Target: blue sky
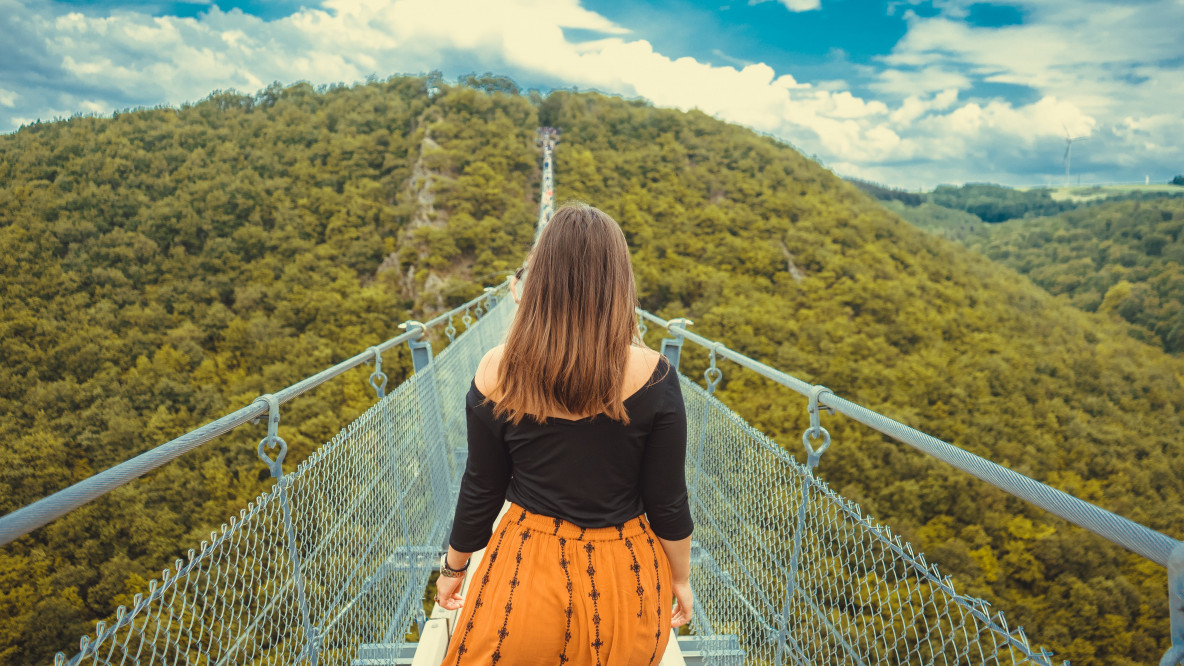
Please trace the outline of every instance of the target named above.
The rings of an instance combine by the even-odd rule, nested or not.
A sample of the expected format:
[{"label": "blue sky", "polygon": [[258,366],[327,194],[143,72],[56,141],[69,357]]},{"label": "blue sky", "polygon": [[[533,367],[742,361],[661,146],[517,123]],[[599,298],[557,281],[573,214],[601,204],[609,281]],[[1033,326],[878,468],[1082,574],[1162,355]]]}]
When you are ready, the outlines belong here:
[{"label": "blue sky", "polygon": [[1013,0],[991,3],[956,0],[786,0],[698,2],[691,0],[374,0],[168,2],[117,0],[94,2],[0,0],[13,39],[0,41],[0,131],[12,131],[23,124],[83,113],[106,115],[117,109],[197,101],[217,88],[253,92],[275,81],[329,83],[440,69],[448,76],[493,70],[532,88],[574,87],[649,99],[659,106],[694,109],[785,139],[838,173],[911,189],[930,188],[940,183],[987,182],[1022,185],[1063,184],[1065,132],[1091,139],[1073,147],[1073,183],[1165,181],[1184,170],[1184,7],[1180,0]]}]

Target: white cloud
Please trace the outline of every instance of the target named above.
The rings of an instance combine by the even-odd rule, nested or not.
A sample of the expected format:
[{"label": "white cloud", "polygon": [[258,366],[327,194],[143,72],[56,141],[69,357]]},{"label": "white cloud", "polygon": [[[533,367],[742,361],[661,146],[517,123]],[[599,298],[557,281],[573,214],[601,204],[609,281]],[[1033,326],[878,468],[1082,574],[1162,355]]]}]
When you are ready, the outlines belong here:
[{"label": "white cloud", "polygon": [[926,101],[914,95],[907,96],[898,109],[891,114],[890,121],[897,125],[907,125],[929,112],[934,111],[940,111],[948,108],[957,101],[958,91],[955,87],[942,91]]},{"label": "white cloud", "polygon": [[101,101],[93,100],[87,100],[80,103],[81,110],[84,112],[94,114],[104,114],[109,112],[112,110],[108,105]]},{"label": "white cloud", "polygon": [[[791,12],[802,12],[820,9],[821,5],[820,0],[776,0]],[[771,0],[749,0],[749,5],[761,4]]]},{"label": "white cloud", "polygon": [[966,75],[937,66],[931,66],[917,70],[886,69],[878,73],[875,80],[868,86],[874,91],[895,96],[913,96],[951,89],[960,90],[970,89],[972,82]]},{"label": "white cloud", "polygon": [[1089,0],[1024,0],[1023,7],[1028,16],[1024,24],[993,28],[976,27],[942,16],[912,19],[907,33],[883,61],[891,66],[958,68],[986,81],[1028,86],[1045,94],[1071,100],[1086,113],[1104,113],[1125,102],[1122,98],[1134,92],[1140,96],[1139,103],[1154,102],[1151,96],[1168,95],[1160,101],[1164,108],[1184,107],[1184,87],[1154,91],[1148,86],[1132,85],[1131,76],[1165,76],[1165,83],[1179,83],[1179,59],[1184,56],[1180,26],[1184,24],[1184,3],[1165,0],[1137,5]]},{"label": "white cloud", "polygon": [[[508,0],[493,7],[484,0],[331,0],[321,9],[306,9],[273,21],[215,7],[197,18],[153,17],[129,11],[101,17],[74,12],[48,17],[15,0],[0,0],[0,9],[17,29],[20,43],[1,47],[0,86],[0,130],[12,129],[28,119],[200,99],[215,89],[258,90],[273,81],[350,82],[397,72],[494,71],[529,80],[645,97],[658,105],[699,110],[782,137],[842,172],[891,183],[991,180],[1021,184],[1061,171],[1064,125],[1075,135],[1091,134],[1091,142],[1074,151],[1074,169],[1104,168],[1140,179],[1147,170],[1181,162],[1184,77],[1178,65],[1160,63],[1183,55],[1170,27],[1184,22],[1184,6],[1168,0],[1146,11],[1061,0],[1026,7],[1030,24],[982,29],[963,22],[969,2],[946,0],[943,15],[927,18],[910,15],[907,33],[878,66],[857,68],[874,97],[856,95],[844,80],[804,82],[759,62],[717,67],[688,57],[673,58],[656,51],[651,43],[572,0]],[[992,82],[1028,86],[1035,102],[1016,104],[974,96],[976,86]],[[604,37],[579,43],[566,39],[564,28],[579,28]],[[795,12],[819,8],[816,0],[782,1]]]},{"label": "white cloud", "polygon": [[753,62],[734,57],[717,48],[712,49],[712,54],[730,64],[734,66],[743,67],[753,64]]}]

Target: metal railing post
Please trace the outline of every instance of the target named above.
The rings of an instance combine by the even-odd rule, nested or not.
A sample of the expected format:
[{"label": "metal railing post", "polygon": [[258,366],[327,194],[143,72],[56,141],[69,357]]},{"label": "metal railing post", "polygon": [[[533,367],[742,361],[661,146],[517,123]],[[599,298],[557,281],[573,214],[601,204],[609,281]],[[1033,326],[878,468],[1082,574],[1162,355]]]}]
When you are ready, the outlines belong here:
[{"label": "metal railing post", "polygon": [[[710,412],[710,402],[704,399],[699,421],[699,434],[696,448],[692,455],[693,467],[695,471],[688,486],[688,493],[690,501],[693,507],[697,499],[699,475],[703,474],[703,463],[708,437],[708,419]],[[716,350],[714,346],[710,352],[710,364],[704,373],[708,395],[713,395],[715,390],[722,378],[722,371],[716,365]]]},{"label": "metal railing post", "polygon": [[670,338],[664,338],[661,342],[660,351],[669,361],[673,368],[677,371],[679,366],[681,351],[684,341],[684,334],[670,330],[670,325],[679,324],[680,328],[694,324],[689,319],[683,318],[670,319],[666,326],[666,330],[676,337]]},{"label": "metal railing post", "polygon": [[[422,339],[410,338],[407,342],[412,355],[414,371],[420,384],[416,392],[419,406],[419,412],[424,435],[425,457],[437,515],[445,516],[452,507],[450,502],[447,443],[443,428],[443,416],[440,404],[430,342]],[[422,334],[426,334],[426,327],[420,322],[412,320],[399,325],[411,332],[413,326],[419,326]]]},{"label": "metal railing post", "polygon": [[1169,557],[1167,568],[1168,572],[1168,594],[1170,621],[1170,632],[1172,644],[1161,660],[1160,666],[1175,666],[1184,662],[1184,542],[1175,547]]}]

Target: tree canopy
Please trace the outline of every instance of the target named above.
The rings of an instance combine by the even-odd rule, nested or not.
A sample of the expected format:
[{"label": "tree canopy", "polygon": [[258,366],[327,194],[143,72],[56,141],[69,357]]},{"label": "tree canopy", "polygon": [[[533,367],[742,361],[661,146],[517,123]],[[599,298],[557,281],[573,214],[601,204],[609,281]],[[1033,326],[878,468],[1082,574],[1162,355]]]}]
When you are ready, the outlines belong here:
[{"label": "tree canopy", "polygon": [[1068,212],[1054,217],[1010,221],[996,225],[977,224],[970,220],[935,219],[930,228],[1024,274],[1052,294],[1063,296],[1077,308],[1129,322],[1132,336],[1177,355],[1184,351],[1184,199],[1176,197],[1139,201],[1112,202]]}]

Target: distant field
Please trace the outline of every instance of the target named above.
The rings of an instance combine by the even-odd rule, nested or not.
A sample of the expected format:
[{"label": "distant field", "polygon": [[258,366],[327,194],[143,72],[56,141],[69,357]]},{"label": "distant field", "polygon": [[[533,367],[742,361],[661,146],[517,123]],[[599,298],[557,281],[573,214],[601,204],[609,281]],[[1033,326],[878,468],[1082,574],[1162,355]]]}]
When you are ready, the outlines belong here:
[{"label": "distant field", "polygon": [[1067,187],[1044,187],[1014,188],[1020,191],[1026,191],[1044,189],[1049,190],[1052,199],[1058,201],[1069,200],[1079,202],[1108,198],[1137,192],[1177,194],[1184,195],[1184,187],[1168,184],[1115,184],[1113,185],[1087,185]]}]

